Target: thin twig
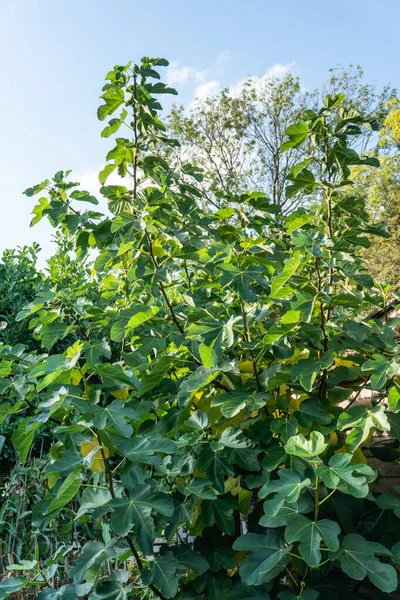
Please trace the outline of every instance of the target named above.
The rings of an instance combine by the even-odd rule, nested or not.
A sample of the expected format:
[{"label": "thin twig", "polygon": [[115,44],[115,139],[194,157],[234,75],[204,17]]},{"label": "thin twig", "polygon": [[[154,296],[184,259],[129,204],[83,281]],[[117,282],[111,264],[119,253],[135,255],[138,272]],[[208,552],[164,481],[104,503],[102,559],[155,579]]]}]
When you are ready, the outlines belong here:
[{"label": "thin twig", "polygon": [[[160,280],[158,284],[160,290],[162,294],[166,304],[171,317],[176,326],[181,334],[184,334],[184,330],[177,318],[173,308],[169,300],[163,284]],[[155,270],[157,272],[159,266],[155,257],[152,243],[151,238],[147,230],[145,230],[145,235],[148,243],[150,256]]]},{"label": "thin twig", "polygon": [[369,376],[362,385],[359,390],[353,398],[351,399],[349,403],[345,409],[347,411],[356,401],[365,387],[368,383],[370,379],[370,376]]}]

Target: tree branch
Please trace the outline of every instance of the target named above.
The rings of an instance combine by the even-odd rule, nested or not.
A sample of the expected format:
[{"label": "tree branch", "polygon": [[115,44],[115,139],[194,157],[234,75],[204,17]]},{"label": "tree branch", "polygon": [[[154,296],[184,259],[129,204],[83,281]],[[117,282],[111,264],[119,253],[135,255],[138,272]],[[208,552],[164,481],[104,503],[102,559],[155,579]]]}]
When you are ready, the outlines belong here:
[{"label": "tree branch", "polygon": [[[176,326],[181,334],[184,334],[184,330],[177,318],[173,308],[169,300],[163,283],[160,280],[158,283],[159,288],[164,299],[171,317]],[[152,243],[151,238],[147,230],[145,230],[145,235],[148,243],[150,256],[156,273],[158,270],[158,265],[153,251],[153,247]]]}]

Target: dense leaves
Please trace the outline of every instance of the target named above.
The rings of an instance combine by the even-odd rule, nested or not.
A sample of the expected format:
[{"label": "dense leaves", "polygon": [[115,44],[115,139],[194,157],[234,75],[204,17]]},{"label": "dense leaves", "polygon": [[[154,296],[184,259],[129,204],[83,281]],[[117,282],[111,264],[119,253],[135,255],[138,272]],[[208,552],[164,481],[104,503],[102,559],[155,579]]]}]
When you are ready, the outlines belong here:
[{"label": "dense leaves", "polygon": [[[17,322],[27,323],[41,347],[35,351],[20,344],[0,346],[0,379],[4,417],[17,412],[23,417],[11,437],[20,462],[24,463],[44,424],[50,424],[54,438],[48,454],[45,485],[35,499],[31,517],[35,535],[47,539],[51,528],[58,525],[72,536],[69,577],[57,590],[48,586],[69,548],[44,547],[46,558],[25,567],[27,578],[10,578],[0,584],[3,598],[28,585],[40,586],[40,598],[125,600],[130,597],[196,599],[323,598],[323,580],[341,577],[352,590],[362,581],[387,593],[397,588],[399,509],[395,494],[372,495],[376,472],[366,464],[365,449],[375,431],[397,435],[397,373],[400,354],[393,324],[370,317],[387,305],[387,298],[366,272],[357,251],[368,243],[367,233],[385,234],[384,227],[369,224],[365,213],[347,194],[353,165],[374,166],[377,160],[368,154],[360,156],[350,144],[363,128],[376,129],[376,121],[348,106],[343,95],[326,96],[321,109],[310,111],[288,129],[281,153],[303,148],[307,155],[286,174],[286,198],[317,192],[321,202],[314,212],[297,211],[286,217],[263,193],[224,194],[220,208],[202,202],[201,171],[187,162],[172,170],[166,149],[177,148],[160,119],[159,94],[176,93],[161,82],[158,68],[169,64],[163,59],[143,58],[141,63],[116,66],[107,76],[98,117],[109,121],[101,134],[108,139],[117,134],[99,178],[109,211],[106,215],[94,210],[96,200],[62,172],[25,192],[29,197],[41,194],[33,214],[35,223],[45,217],[72,246],[77,264],[87,265],[87,275],[78,284],[71,274],[31,299],[18,313]],[[374,397],[368,404],[356,402],[364,388]],[[116,171],[120,185],[111,184],[108,176]]]}]

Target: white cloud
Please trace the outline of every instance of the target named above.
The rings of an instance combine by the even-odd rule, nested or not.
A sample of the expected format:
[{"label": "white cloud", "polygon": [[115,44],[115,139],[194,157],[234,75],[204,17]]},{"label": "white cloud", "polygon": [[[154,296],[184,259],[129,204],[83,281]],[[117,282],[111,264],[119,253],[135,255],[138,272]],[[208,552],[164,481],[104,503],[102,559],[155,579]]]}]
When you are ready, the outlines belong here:
[{"label": "white cloud", "polygon": [[[290,63],[286,65],[280,64],[278,63],[269,68],[262,76],[251,76],[238,80],[236,83],[229,87],[230,94],[234,97],[238,96],[246,83],[250,82],[255,87],[257,91],[262,91],[265,86],[267,81],[273,79],[283,79],[292,69],[295,63]],[[194,97],[191,107],[198,101],[203,101],[208,97],[217,94],[221,88],[221,84],[220,80],[215,79],[208,81],[204,80],[195,88]],[[216,64],[221,55],[227,53],[226,50],[217,57]]]},{"label": "white cloud", "polygon": [[268,79],[280,79],[285,77],[292,69],[294,65],[294,63],[292,62],[286,65],[279,64],[279,63],[274,65],[269,69],[267,71],[264,77]]},{"label": "white cloud", "polygon": [[166,78],[167,82],[171,85],[182,85],[190,81],[194,82],[198,84],[204,82],[207,74],[207,70],[199,70],[193,67],[185,66],[181,66],[181,63],[178,61],[174,61],[170,63],[168,69],[167,67]]},{"label": "white cloud", "polygon": [[249,82],[254,86],[257,91],[261,91],[264,87],[267,81],[273,79],[283,79],[292,69],[295,63],[291,63],[284,65],[278,63],[269,68],[263,75],[259,76],[250,76],[239,80],[232,86],[230,86],[230,94],[236,98],[240,93],[246,83]]},{"label": "white cloud", "polygon": [[201,101],[206,99],[207,97],[215,95],[219,91],[220,87],[220,80],[212,80],[207,82],[203,83],[196,88],[194,96],[194,101],[199,100]]},{"label": "white cloud", "polygon": [[219,80],[215,79],[210,79],[210,75],[214,70],[214,73],[221,73],[224,66],[230,57],[230,50],[224,50],[219,52],[214,62],[214,68],[210,71],[206,69],[200,70],[196,68],[184,65],[179,61],[172,61],[167,70],[166,79],[169,84],[178,86],[190,83],[196,85],[193,103],[197,100],[203,100],[212,95],[216,94],[221,89],[221,84]]}]

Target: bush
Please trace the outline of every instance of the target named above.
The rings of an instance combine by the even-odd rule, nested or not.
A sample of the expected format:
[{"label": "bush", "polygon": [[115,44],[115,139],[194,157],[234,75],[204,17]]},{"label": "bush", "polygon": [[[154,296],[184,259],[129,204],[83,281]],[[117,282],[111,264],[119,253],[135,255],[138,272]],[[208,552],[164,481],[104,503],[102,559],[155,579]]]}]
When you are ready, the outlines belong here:
[{"label": "bush", "polygon": [[[95,205],[99,202],[61,172],[26,191],[27,196],[41,193],[34,221],[47,217],[54,227],[73,240],[78,259],[95,254],[91,277],[74,286],[41,294],[17,315],[17,322],[27,318],[47,353],[28,353],[21,346],[1,348],[4,405],[1,414],[20,413],[26,415],[12,436],[21,463],[25,463],[33,440],[45,423],[51,423],[56,441],[49,452],[48,487],[32,510],[32,529],[39,533],[54,532],[54,524],[68,517],[72,537],[68,555],[68,580],[60,587],[61,558],[67,547],[39,556],[37,575],[4,580],[0,586],[4,598],[33,583],[40,586],[39,600],[58,598],[124,598],[235,599],[326,600],[355,596],[362,588],[390,593],[398,587],[395,565],[400,563],[399,499],[389,492],[374,498],[369,485],[377,478],[362,451],[375,429],[400,438],[398,370],[399,350],[391,318],[381,321],[364,317],[374,307],[385,307],[387,300],[358,259],[358,249],[369,245],[368,235],[388,235],[384,225],[367,223],[362,201],[351,198],[351,166],[378,164],[375,158],[350,150],[349,143],[366,125],[376,129],[376,123],[346,105],[344,96],[326,96],[319,112],[307,111],[299,122],[289,126],[282,152],[305,144],[309,156],[290,170],[285,196],[317,192],[321,202],[314,213],[299,209],[285,217],[266,196],[256,191],[224,198],[219,211],[205,209],[197,186],[202,173],[186,162],[175,173],[161,156],[163,145],[173,145],[159,116],[158,94],[177,93],[159,81],[158,68],[169,64],[163,59],[143,58],[140,65],[116,66],[107,76],[98,119],[112,117],[101,136],[118,135],[99,176],[110,213],[106,216],[91,207],[80,210],[80,201]],[[370,407],[354,402],[364,388],[376,394]],[[106,183],[114,170],[123,178],[119,186]],[[62,340],[66,350],[56,353],[53,348]]]}]

